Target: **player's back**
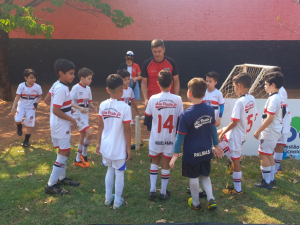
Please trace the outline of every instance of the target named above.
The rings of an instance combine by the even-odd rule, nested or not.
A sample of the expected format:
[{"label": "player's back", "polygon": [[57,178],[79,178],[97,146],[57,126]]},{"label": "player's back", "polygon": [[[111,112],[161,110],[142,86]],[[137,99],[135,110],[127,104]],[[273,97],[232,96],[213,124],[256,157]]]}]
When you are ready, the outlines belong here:
[{"label": "player's back", "polygon": [[247,134],[251,131],[254,122],[257,115],[257,110],[256,106],[255,99],[252,95],[248,94],[247,94],[240,96],[235,105],[233,109],[232,116],[234,116],[230,119],[237,122],[237,126],[227,133],[226,136],[230,142],[233,138],[235,142],[240,142],[241,145],[246,139]]},{"label": "player's back", "polygon": [[288,106],[287,102],[288,96],[288,95],[284,87],[282,87],[279,89],[279,93],[281,98],[283,118],[283,133],[289,133],[290,131],[291,115]]},{"label": "player's back", "polygon": [[170,93],[171,92],[161,92],[161,93],[154,95],[150,98],[145,112],[147,116],[152,116],[152,125],[150,138],[149,143],[149,150],[157,152],[172,152],[174,148],[176,132],[177,123],[181,113],[183,110],[182,100],[181,97]]},{"label": "player's back", "polygon": [[103,156],[108,159],[114,160],[125,159],[126,157],[126,142],[124,130],[124,123],[130,123],[131,121],[130,107],[125,103],[121,101],[114,99],[109,99],[104,101],[100,104],[99,111],[99,117],[103,119],[104,127],[101,138],[101,144],[100,151]]}]

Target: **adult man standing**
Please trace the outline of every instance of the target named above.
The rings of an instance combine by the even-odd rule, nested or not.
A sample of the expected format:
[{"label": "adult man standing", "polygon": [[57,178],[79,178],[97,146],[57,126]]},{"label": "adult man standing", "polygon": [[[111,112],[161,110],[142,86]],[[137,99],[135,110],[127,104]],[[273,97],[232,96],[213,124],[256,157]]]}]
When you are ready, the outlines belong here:
[{"label": "adult man standing", "polygon": [[177,65],[174,59],[170,58],[171,57],[164,56],[165,48],[163,40],[159,39],[156,39],[151,42],[151,47],[153,55],[151,58],[146,60],[143,64],[141,74],[142,78],[142,82],[141,86],[143,95],[145,100],[145,105],[147,105],[149,98],[153,95],[162,92],[157,84],[158,78],[158,73],[162,70],[169,70],[173,76],[173,84],[171,88],[171,93],[174,92],[174,94],[179,95],[180,84]]}]

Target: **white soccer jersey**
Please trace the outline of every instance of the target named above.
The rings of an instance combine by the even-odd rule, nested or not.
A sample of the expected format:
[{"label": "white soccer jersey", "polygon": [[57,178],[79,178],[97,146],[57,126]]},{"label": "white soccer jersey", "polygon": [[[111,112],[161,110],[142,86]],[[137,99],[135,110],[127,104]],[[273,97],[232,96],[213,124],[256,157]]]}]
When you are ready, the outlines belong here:
[{"label": "white soccer jersey", "polygon": [[290,132],[291,124],[291,116],[290,111],[289,111],[287,102],[288,96],[286,91],[283,86],[279,89],[279,93],[281,97],[282,106],[285,107],[286,107],[286,113],[283,119],[283,133],[285,134]]},{"label": "white soccer jersey", "polygon": [[262,118],[262,122],[264,122],[267,117],[267,114],[273,115],[275,116],[273,121],[266,129],[262,131],[261,135],[265,138],[266,137],[270,137],[270,138],[276,134],[281,133],[282,133],[282,127],[283,129],[282,120],[282,110],[281,97],[279,93],[277,92],[272,94],[271,94],[267,100],[265,106],[264,105],[264,110]]},{"label": "white soccer jersey", "polygon": [[101,138],[101,142],[100,151],[101,153],[106,159],[115,160],[125,159],[127,154],[126,151],[126,140],[124,132],[124,123],[130,123],[131,121],[130,107],[123,102],[115,99],[109,99],[104,101],[100,104],[99,111],[99,117],[103,119],[104,127]]},{"label": "white soccer jersey", "polygon": [[225,104],[222,93],[217,89],[216,88],[211,92],[210,92],[207,90],[206,89],[206,93],[202,101],[208,105],[212,106],[214,108],[215,114],[215,119],[216,121],[219,117],[220,109],[219,110],[219,105],[221,105]]},{"label": "white soccer jersey", "polygon": [[49,90],[48,94],[51,95],[53,94],[53,90],[56,85],[57,84],[61,81],[57,80],[51,87]]},{"label": "white soccer jersey", "polygon": [[173,153],[174,148],[175,144],[176,128],[177,128],[178,119],[183,111],[183,106],[181,97],[170,93],[171,92],[164,92],[154,95],[152,95],[148,102],[147,109],[146,107],[145,114],[148,116],[152,116],[152,125],[149,143],[149,150],[154,152],[161,153]]},{"label": "white soccer jersey", "polygon": [[33,105],[37,100],[38,96],[42,95],[42,91],[41,86],[35,83],[31,86],[30,87],[26,85],[26,82],[24,82],[20,84],[19,85],[16,92],[17,95],[20,95],[20,99],[18,103],[18,107],[29,108],[34,108],[34,105]]},{"label": "white soccer jersey", "polygon": [[[92,102],[92,95],[91,90],[89,86],[83,86],[80,82],[72,87],[72,89],[70,93],[71,97],[73,103],[81,107],[84,107],[89,112],[89,103]],[[73,114],[74,117],[81,116],[89,118],[89,113],[84,114],[82,114],[77,108]]]},{"label": "white soccer jersey", "polygon": [[71,107],[72,101],[70,95],[69,89],[67,85],[61,82],[58,82],[54,87],[52,91],[50,115],[50,119],[51,137],[55,139],[63,139],[70,138],[71,134],[71,122],[60,118],[53,114],[53,107],[59,107],[61,111],[62,111],[69,116],[71,116]]},{"label": "white soccer jersey", "polygon": [[236,102],[232,111],[231,118],[232,121],[238,121],[236,127],[233,128],[233,129],[226,133],[225,137],[229,143],[229,146],[232,151],[238,151],[243,143],[245,142],[247,134],[249,133],[251,129],[257,115],[257,111],[256,106],[255,99],[252,95],[248,94],[247,94],[240,96],[238,100]]},{"label": "white soccer jersey", "polygon": [[[134,93],[132,89],[133,88],[128,87],[125,89],[123,89],[123,94],[120,100],[124,102],[130,106],[130,115],[133,115],[132,114],[131,105],[131,101],[135,99]],[[132,116],[131,116],[131,120],[132,120]]]}]

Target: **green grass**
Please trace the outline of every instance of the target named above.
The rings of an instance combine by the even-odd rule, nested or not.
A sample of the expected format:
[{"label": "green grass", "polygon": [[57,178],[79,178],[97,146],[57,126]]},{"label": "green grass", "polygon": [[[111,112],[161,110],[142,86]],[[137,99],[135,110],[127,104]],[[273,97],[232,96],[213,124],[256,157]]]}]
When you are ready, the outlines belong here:
[{"label": "green grass", "polygon": [[[147,146],[139,151],[133,151],[133,160],[128,163],[125,175],[125,184],[123,196],[127,202],[125,206],[115,211],[110,207],[104,207],[106,167],[101,165],[101,157],[94,153],[95,146],[89,147],[89,154],[91,165],[88,169],[76,168],[72,165],[76,154],[76,147],[73,146],[67,169],[67,176],[81,182],[80,187],[65,187],[71,191],[71,195],[61,196],[49,196],[44,193],[44,187],[49,178],[56,155],[56,149],[42,140],[32,143],[32,147],[24,148],[17,146],[10,146],[0,153],[0,224],[79,224],[108,223],[128,223],[133,224],[154,223],[158,220],[163,219],[177,223],[219,222],[230,223],[240,223],[244,221],[248,223],[298,223],[300,216],[299,200],[300,193],[299,182],[293,183],[294,179],[300,180],[300,162],[289,159],[282,162],[283,174],[277,177],[277,189],[270,190],[253,188],[252,184],[260,175],[258,157],[246,157],[243,161],[243,177],[242,184],[244,195],[240,197],[231,197],[222,193],[222,189],[226,187],[226,184],[232,185],[232,178],[226,168],[227,159],[213,160],[211,178],[218,209],[212,212],[205,209],[201,213],[188,208],[187,201],[189,195],[185,192],[188,185],[188,179],[181,176],[181,164],[180,159],[176,164],[176,168],[171,173],[168,189],[172,191],[172,196],[169,200],[152,202],[148,200],[149,184],[149,162]],[[201,204],[206,205],[206,199],[201,199]],[[160,178],[156,187],[160,187]]]}]

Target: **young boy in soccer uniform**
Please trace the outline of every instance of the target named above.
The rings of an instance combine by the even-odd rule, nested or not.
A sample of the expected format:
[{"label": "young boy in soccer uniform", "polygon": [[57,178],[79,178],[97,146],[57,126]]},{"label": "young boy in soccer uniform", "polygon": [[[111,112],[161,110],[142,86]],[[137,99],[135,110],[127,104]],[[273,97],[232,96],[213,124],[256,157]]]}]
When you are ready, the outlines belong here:
[{"label": "young boy in soccer uniform", "polygon": [[72,89],[70,93],[71,95],[72,102],[77,105],[86,109],[88,113],[81,113],[77,108],[71,116],[76,120],[78,129],[80,133],[80,140],[79,140],[77,156],[73,165],[78,166],[85,168],[91,167],[88,161],[87,156],[87,150],[91,140],[93,133],[89,125],[89,106],[91,106],[97,114],[96,109],[92,103],[92,95],[90,85],[92,81],[92,77],[94,74],[94,72],[87,68],[83,68],[78,71],[78,75],[80,82],[72,87]]},{"label": "young boy in soccer uniform", "polygon": [[170,170],[169,163],[173,155],[177,125],[180,115],[183,111],[183,106],[181,97],[170,93],[173,78],[171,72],[167,70],[161,70],[158,74],[158,81],[157,83],[162,92],[151,96],[148,102],[145,112],[145,119],[144,123],[151,132],[149,142],[149,156],[153,159],[150,168],[150,195],[149,193],[150,200],[156,200],[156,185],[158,174],[158,168],[161,160],[162,169],[161,174],[161,184],[160,199],[165,200],[169,198],[171,194],[171,192],[167,190],[167,187],[170,175]]},{"label": "young boy in soccer uniform", "polygon": [[[123,94],[120,100],[124,102],[130,106],[130,110],[131,114],[132,112],[131,108],[133,107],[136,112],[140,117],[142,115],[137,107],[135,100],[135,98],[133,90],[129,87],[130,81],[130,74],[127,70],[123,69],[118,71],[117,74],[121,76],[123,80]],[[133,120],[131,118],[131,124],[133,124]]]},{"label": "young boy in soccer uniform", "polygon": [[239,97],[234,106],[232,112],[231,118],[232,122],[225,128],[219,131],[220,148],[229,148],[232,161],[233,172],[233,176],[234,188],[227,188],[222,191],[226,194],[235,195],[241,196],[243,194],[241,185],[242,173],[241,169],[240,160],[242,150],[242,146],[246,139],[247,135],[250,131],[257,115],[257,111],[256,106],[255,99],[252,95],[248,94],[251,86],[251,76],[247,73],[243,72],[233,78],[233,84],[235,91],[236,95]]},{"label": "young boy in soccer uniform", "polygon": [[[122,195],[124,184],[124,172],[126,169],[126,157],[128,161],[131,157],[131,129],[130,125],[131,119],[131,114],[130,107],[122,101],[119,101],[123,94],[123,80],[118,74],[110,74],[106,80],[107,88],[107,92],[110,94],[111,98],[102,102],[99,108],[99,126],[97,138],[96,154],[101,155],[102,153],[102,164],[107,167],[107,173],[105,179],[105,186],[106,190],[105,199],[105,205],[110,206],[113,202],[113,209],[116,209],[122,206],[125,202]],[[114,176],[116,176],[115,181],[115,195],[112,194],[114,181]]]},{"label": "young boy in soccer uniform", "polygon": [[42,98],[42,91],[41,86],[35,83],[37,75],[35,71],[31,69],[25,69],[23,75],[26,81],[19,85],[17,90],[15,99],[12,107],[11,112],[15,117],[15,121],[17,126],[17,134],[22,137],[22,125],[23,117],[25,116],[24,124],[26,127],[26,132],[25,139],[21,145],[25,147],[29,146],[29,139],[31,135],[33,127],[35,126],[35,114],[38,104]]},{"label": "young boy in soccer uniform", "polygon": [[201,211],[203,209],[199,200],[199,176],[207,196],[208,204],[208,209],[216,209],[217,205],[213,194],[211,182],[209,175],[211,169],[210,162],[214,154],[219,157],[223,157],[223,152],[218,145],[218,139],[213,108],[205,104],[203,104],[202,99],[204,97],[207,86],[206,82],[201,78],[194,78],[188,82],[188,87],[187,96],[189,100],[193,105],[182,113],[180,117],[174,150],[174,154],[170,162],[170,167],[174,169],[175,163],[178,158],[183,141],[184,141],[182,163],[182,176],[189,178],[189,184],[192,197],[188,199],[188,205],[193,209]]},{"label": "young boy in soccer uniform", "polygon": [[67,84],[72,82],[74,78],[75,69],[75,65],[71,62],[67,60],[63,59],[57,59],[54,65],[54,68],[56,73],[59,77],[60,82],[55,85],[52,92],[50,115],[50,120],[51,136],[54,147],[59,149],[55,163],[54,163],[52,172],[49,179],[48,183],[45,188],[45,193],[50,194],[65,194],[69,193],[69,191],[62,189],[59,185],[79,186],[80,183],[72,180],[66,177],[66,170],[67,160],[70,154],[71,145],[70,141],[71,135],[71,123],[76,127],[76,122],[74,118],[71,117],[71,106],[72,102]]},{"label": "young boy in soccer uniform", "polygon": [[282,135],[283,126],[282,123],[283,114],[282,116],[282,100],[280,94],[278,93],[283,84],[283,75],[279,72],[272,72],[265,75],[265,91],[269,94],[269,98],[268,98],[264,108],[264,112],[262,118],[262,125],[255,131],[254,136],[258,140],[260,136],[260,142],[258,150],[258,153],[261,163],[262,178],[260,182],[252,184],[255,186],[262,188],[272,189],[275,184],[276,186],[275,176],[276,170],[275,163],[273,155],[275,146]]},{"label": "young boy in soccer uniform", "polygon": [[[290,111],[289,111],[287,102],[288,96],[286,91],[284,87],[282,86],[279,90],[279,95],[281,96],[282,104],[283,127],[283,131],[281,136],[279,139],[275,148],[274,156],[275,164],[275,170],[281,174],[282,170],[280,164],[282,159],[284,146],[286,146],[291,126],[291,116]],[[278,72],[282,73],[282,72],[280,67],[274,67],[267,72],[269,73],[274,72]]]}]

